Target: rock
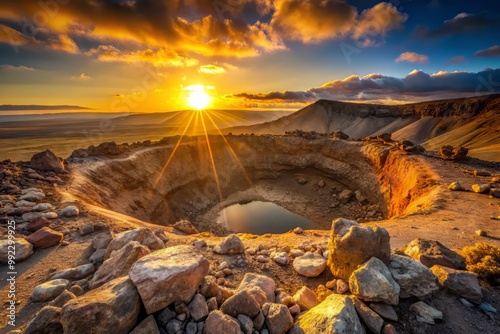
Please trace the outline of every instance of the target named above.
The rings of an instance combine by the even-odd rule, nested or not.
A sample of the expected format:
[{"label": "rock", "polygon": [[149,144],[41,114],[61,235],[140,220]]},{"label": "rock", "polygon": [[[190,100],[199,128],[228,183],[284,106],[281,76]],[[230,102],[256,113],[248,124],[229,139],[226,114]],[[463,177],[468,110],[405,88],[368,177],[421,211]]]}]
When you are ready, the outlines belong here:
[{"label": "rock", "polygon": [[327,263],[331,271],[335,277],[348,280],[353,271],[360,265],[367,261],[372,257],[376,257],[385,263],[389,263],[390,257],[390,238],[388,233],[385,229],[378,227],[362,227],[357,222],[341,218],[332,222],[331,232],[328,245],[329,251],[328,261]]},{"label": "rock", "polygon": [[269,257],[264,255],[258,255],[256,258],[257,261],[261,263],[267,263],[269,261]]},{"label": "rock", "polygon": [[490,191],[490,187],[489,184],[473,184],[472,187],[471,186],[473,192],[478,193],[487,193]]},{"label": "rock", "polygon": [[485,237],[487,236],[487,232],[483,230],[476,230],[475,233],[477,236]]},{"label": "rock", "polygon": [[175,229],[184,233],[189,234],[196,234],[200,232],[194,227],[192,223],[186,220],[180,220],[173,225],[174,229]]},{"label": "rock", "polygon": [[51,223],[49,220],[43,217],[37,217],[29,222],[28,228],[30,232],[35,232],[44,227],[49,227]]},{"label": "rock", "polygon": [[49,248],[57,245],[61,243],[64,237],[62,233],[55,231],[47,227],[43,227],[26,238],[26,240],[32,244],[35,249],[42,248]]},{"label": "rock", "polygon": [[[326,299],[329,295],[333,294],[333,292],[325,287],[324,285],[319,285],[316,290],[315,293],[319,302],[321,302]],[[292,305],[286,305],[290,307]],[[293,302],[293,297],[292,300]]]},{"label": "rock", "polygon": [[494,307],[487,303],[483,302],[481,304],[480,302],[479,308],[485,312],[497,313],[497,311]]},{"label": "rock", "polygon": [[260,311],[258,315],[253,319],[253,327],[257,330],[261,330],[263,327],[265,323],[265,317],[262,311]]},{"label": "rock", "polygon": [[341,191],[338,197],[338,200],[341,202],[339,203],[345,204],[349,202],[353,196],[354,194],[351,190],[347,189],[343,189],[345,190]]},{"label": "rock", "polygon": [[93,265],[97,267],[102,265],[104,261],[105,249],[98,249],[90,256],[89,260]]},{"label": "rock", "polygon": [[386,324],[383,329],[382,332],[382,334],[398,334],[398,333],[395,328],[392,324]]},{"label": "rock", "polygon": [[465,191],[465,188],[458,182],[455,182],[451,183],[448,187],[449,190],[456,191]]},{"label": "rock", "polygon": [[79,214],[79,209],[75,206],[67,206],[61,210],[60,215],[62,217],[66,217],[70,218],[73,217],[77,217]]},{"label": "rock", "polygon": [[38,312],[35,318],[29,322],[25,329],[23,333],[26,334],[46,334],[63,333],[63,328],[59,321],[60,318],[61,308],[52,306],[45,306]]},{"label": "rock", "polygon": [[195,248],[201,251],[202,250],[206,249],[207,245],[206,241],[202,239],[201,240],[197,240],[193,242],[193,246],[195,246]]},{"label": "rock", "polygon": [[62,159],[58,158],[54,153],[49,150],[45,150],[47,151],[37,153],[33,155],[30,161],[30,167],[34,169],[45,171],[52,171],[58,173],[64,172],[64,165]]},{"label": "rock", "polygon": [[230,316],[226,315],[219,311],[212,311],[209,315],[205,322],[204,328],[203,329],[203,333],[206,334],[224,333],[231,334],[243,334],[238,323],[236,319],[235,319]]},{"label": "rock", "polygon": [[390,305],[383,303],[371,303],[370,302],[369,307],[382,317],[389,320],[394,321],[398,321],[398,316],[393,307]]},{"label": "rock", "polygon": [[443,320],[443,313],[422,301],[420,301],[415,303],[410,306],[410,311],[417,315],[417,321],[433,325],[436,319]]},{"label": "rock", "polygon": [[58,217],[58,214],[55,212],[44,212],[40,214],[40,218],[41,217],[48,219],[54,219]]},{"label": "rock", "polygon": [[308,252],[304,255],[299,257],[296,257],[293,261],[293,267],[296,272],[301,275],[308,277],[316,277],[320,275],[326,268],[327,264],[325,258],[321,255],[316,253]]},{"label": "rock", "polygon": [[491,188],[490,190],[490,194],[491,196],[496,198],[500,198],[500,188]]},{"label": "rock", "polygon": [[147,247],[142,245],[135,241],[131,241],[123,247],[115,252],[112,257],[103,262],[103,263],[95,273],[94,276],[89,285],[92,290],[116,278],[127,275],[131,267],[136,261],[150,253],[150,251]]},{"label": "rock", "polygon": [[182,327],[183,321],[177,319],[173,319],[167,324],[166,329],[168,334],[182,333]]},{"label": "rock", "polygon": [[196,294],[188,305],[189,313],[193,320],[197,322],[204,319],[208,316],[209,312],[207,304],[205,298],[200,294]]},{"label": "rock", "polygon": [[296,324],[288,333],[317,334],[364,334],[365,332],[351,300],[347,296],[333,294],[320,304],[298,317]]},{"label": "rock", "polygon": [[[136,325],[141,307],[140,298],[136,288],[128,277],[121,277],[109,282],[97,289],[90,291],[84,295],[75,299],[70,300],[62,309],[60,320],[65,334],[90,333],[95,334],[124,333],[128,333]],[[98,326],[96,326],[96,319],[98,319]]]},{"label": "rock", "polygon": [[110,242],[113,238],[110,233],[109,231],[100,234],[96,236],[92,239],[92,245],[95,250],[106,249]]},{"label": "rock", "polygon": [[164,308],[175,301],[189,302],[196,291],[198,287],[209,270],[209,263],[194,247],[186,245],[182,245],[159,250],[143,257],[133,264],[129,274],[131,279],[137,288],[141,297],[147,313],[150,314]]},{"label": "rock", "polygon": [[271,278],[267,276],[261,275],[254,273],[246,273],[243,278],[237,290],[241,290],[246,289],[253,287],[258,287],[262,289],[265,293],[267,297],[268,302],[275,302],[275,293],[276,285],[275,281]]},{"label": "rock", "polygon": [[158,250],[164,248],[164,244],[154,233],[151,229],[147,228],[139,228],[120,233],[115,235],[113,239],[109,243],[106,249],[105,259],[108,259],[111,255],[112,252],[118,250],[127,244],[131,241],[137,241],[142,245],[148,247],[152,251]]},{"label": "rock", "polygon": [[289,309],[285,305],[273,303],[269,303],[269,309],[266,318],[266,324],[270,334],[284,334],[292,327],[294,322],[293,318],[290,313]]},{"label": "rock", "polygon": [[[43,214],[38,212],[27,212],[23,214],[22,215],[22,220],[30,222],[28,221],[30,221],[37,218],[42,217],[43,217]],[[46,216],[45,218],[47,218]]]},{"label": "rock", "polygon": [[151,315],[147,317],[136,326],[129,334],[160,334],[160,331],[153,315]]},{"label": "rock", "polygon": [[243,314],[252,318],[258,314],[260,310],[260,306],[258,302],[254,298],[247,290],[240,290],[233,295],[229,298],[221,305],[220,310],[225,314],[231,315],[233,317],[237,317],[238,314]]},{"label": "rock", "polygon": [[201,283],[199,290],[202,295],[206,298],[208,299],[217,296],[219,292],[219,286],[217,285],[215,277],[211,276],[205,276]]},{"label": "rock", "polygon": [[82,287],[78,286],[80,285],[75,284],[70,288],[70,292],[77,296],[80,296],[84,294],[85,292]]},{"label": "rock", "polygon": [[36,203],[27,201],[25,200],[19,200],[21,201],[17,201],[15,204],[16,207],[24,207],[34,209],[32,208],[36,206]]},{"label": "rock", "polygon": [[[271,256],[272,260],[281,265],[287,265],[290,261],[288,254],[289,253],[283,252],[275,252],[271,254]],[[326,260],[325,262],[325,268],[326,266]]]},{"label": "rock", "polygon": [[11,259],[16,264],[24,260],[30,256],[33,252],[33,245],[25,239],[21,238],[15,238],[12,240],[5,239],[0,241],[0,263],[8,264],[9,260],[9,245],[12,251],[12,245],[15,249],[15,256]]},{"label": "rock", "polygon": [[293,297],[294,300],[297,305],[299,305],[300,309],[303,311],[309,310],[319,304],[318,303],[318,302],[316,294],[311,290],[305,286],[302,287],[302,288],[297,291]]},{"label": "rock", "polygon": [[168,307],[167,307],[156,314],[158,322],[160,326],[165,327],[167,324],[169,322],[176,317],[177,313],[173,310],[172,310]]},{"label": "rock", "polygon": [[452,292],[476,304],[480,304],[482,297],[482,292],[476,276],[472,273],[467,271],[457,270],[438,265],[434,265],[431,270],[438,279],[440,284]]},{"label": "rock", "polygon": [[427,267],[431,267],[434,265],[440,265],[456,269],[465,269],[465,262],[462,256],[451,250],[439,242],[425,239],[417,238],[401,248],[400,251],[413,258],[419,261]]},{"label": "rock", "polygon": [[309,181],[303,176],[299,175],[297,177],[296,175],[296,180],[299,184],[304,185]]},{"label": "rock", "polygon": [[472,308],[474,307],[474,304],[470,303],[470,302],[463,298],[459,298],[459,300],[465,307]]},{"label": "rock", "polygon": [[213,248],[213,252],[217,254],[225,255],[244,254],[245,250],[244,244],[243,243],[239,237],[234,234],[232,234],[227,237],[221,242]]},{"label": "rock", "polygon": [[419,298],[424,298],[438,291],[439,289],[436,278],[430,269],[421,263],[411,258],[398,255],[392,255],[388,268],[394,279],[400,286],[400,298],[408,298],[413,296]]},{"label": "rock", "polygon": [[343,294],[349,291],[349,286],[347,282],[345,280],[341,279],[337,279],[336,282],[336,292],[339,294]]},{"label": "rock", "polygon": [[64,306],[69,300],[76,298],[76,295],[73,293],[67,290],[64,290],[61,294],[47,304],[48,306],[52,306],[60,308]]},{"label": "rock", "polygon": [[384,320],[375,312],[363,303],[363,302],[356,298],[351,298],[356,311],[359,317],[372,333],[380,333],[384,323]]},{"label": "rock", "polygon": [[304,230],[300,227],[295,227],[293,230],[294,233],[298,235],[300,235],[304,233]]},{"label": "rock", "polygon": [[55,298],[68,288],[70,283],[67,279],[56,279],[41,284],[35,287],[31,295],[32,302],[42,302],[50,300]]},{"label": "rock", "polygon": [[85,264],[74,268],[70,268],[59,272],[55,274],[50,278],[51,280],[56,279],[63,278],[61,279],[76,280],[81,279],[86,277],[93,273],[95,270],[93,264]]},{"label": "rock", "polygon": [[240,327],[244,334],[252,334],[253,332],[254,325],[252,319],[249,318],[249,317],[240,314],[240,315],[237,316],[237,319],[240,324]]},{"label": "rock", "polygon": [[363,300],[367,301],[384,302],[393,305],[397,305],[399,302],[399,298],[400,288],[391,275],[391,274],[386,265],[380,260],[378,258],[372,257],[371,259],[354,271],[349,279],[349,285],[351,293],[355,296]]},{"label": "rock", "polygon": [[54,207],[49,203],[40,203],[32,207],[33,211],[41,211],[39,212],[51,210]]},{"label": "rock", "polygon": [[319,180],[317,185],[319,186],[317,187],[323,188],[325,185],[325,181],[323,180]]},{"label": "rock", "polygon": [[464,147],[460,146],[455,146],[455,147],[447,145],[448,146],[442,146],[439,151],[441,158],[449,160],[458,160],[466,158],[466,157],[468,153],[468,149]]},{"label": "rock", "polygon": [[81,236],[85,236],[93,233],[94,231],[94,225],[93,223],[89,223],[82,226],[80,226],[78,231],[80,235]]},{"label": "rock", "polygon": [[259,287],[255,286],[250,286],[252,287],[247,287],[245,290],[256,300],[260,307],[268,301],[266,293]]}]

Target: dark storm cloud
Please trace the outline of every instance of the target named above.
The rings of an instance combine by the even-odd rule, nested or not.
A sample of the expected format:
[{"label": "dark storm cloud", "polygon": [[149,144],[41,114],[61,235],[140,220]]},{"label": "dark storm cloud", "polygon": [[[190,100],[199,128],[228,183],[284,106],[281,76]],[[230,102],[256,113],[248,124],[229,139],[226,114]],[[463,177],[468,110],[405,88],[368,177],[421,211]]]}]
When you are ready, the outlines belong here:
[{"label": "dark storm cloud", "polygon": [[500,28],[500,17],[491,17],[484,13],[476,14],[460,13],[450,20],[446,20],[441,26],[433,30],[426,27],[419,27],[415,32],[418,37],[423,38],[430,38],[441,37],[463,33],[468,33],[480,31],[485,29]]},{"label": "dark storm cloud", "polygon": [[500,57],[500,45],[496,45],[486,49],[475,52],[473,56],[476,57]]}]

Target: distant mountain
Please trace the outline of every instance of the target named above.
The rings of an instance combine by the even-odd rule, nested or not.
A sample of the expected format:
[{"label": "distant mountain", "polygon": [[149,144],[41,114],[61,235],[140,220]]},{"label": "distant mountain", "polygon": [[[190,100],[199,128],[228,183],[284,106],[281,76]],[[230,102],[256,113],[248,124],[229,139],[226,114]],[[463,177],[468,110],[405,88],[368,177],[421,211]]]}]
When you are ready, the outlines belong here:
[{"label": "distant mountain", "polygon": [[28,110],[32,111],[36,110],[39,111],[62,110],[93,110],[90,108],[78,106],[66,105],[57,105],[53,106],[43,105],[0,105],[0,111],[17,111]]},{"label": "distant mountain", "polygon": [[347,134],[352,138],[361,139],[383,133],[393,133],[392,138],[396,140],[409,140],[417,144],[421,144],[429,149],[436,149],[443,145],[462,145],[468,147],[471,151],[471,155],[488,160],[500,161],[500,94],[468,98],[442,100],[400,105],[383,105],[348,103],[336,101],[320,100],[294,113],[276,120],[251,126],[235,127],[223,130],[231,133],[281,134],[298,129],[306,131],[316,131],[322,133],[328,133],[339,130]]}]

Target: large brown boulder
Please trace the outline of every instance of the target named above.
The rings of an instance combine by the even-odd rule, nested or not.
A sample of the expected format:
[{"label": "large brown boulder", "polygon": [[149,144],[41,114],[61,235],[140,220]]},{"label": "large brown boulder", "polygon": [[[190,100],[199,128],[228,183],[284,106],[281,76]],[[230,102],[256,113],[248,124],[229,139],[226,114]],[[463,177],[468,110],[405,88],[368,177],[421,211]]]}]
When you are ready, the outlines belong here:
[{"label": "large brown boulder", "polygon": [[409,257],[397,255],[392,255],[388,268],[396,282],[398,283],[401,289],[400,294],[400,298],[407,298],[412,297],[424,298],[431,295],[439,290],[439,286],[437,283],[437,279],[430,269],[421,263]]},{"label": "large brown boulder", "polygon": [[64,237],[63,233],[58,232],[47,227],[43,227],[32,234],[25,239],[32,244],[35,249],[39,249],[48,248],[55,246],[61,243]]},{"label": "large brown boulder", "polygon": [[365,227],[361,226],[356,222],[342,218],[332,221],[331,233],[328,245],[329,251],[327,264],[334,276],[348,280],[352,273],[360,265],[364,263],[374,256],[380,260],[388,265],[390,258],[390,238],[388,233],[385,229],[378,227]]},{"label": "large brown boulder", "polygon": [[151,229],[147,228],[139,228],[116,234],[112,240],[109,243],[106,249],[105,259],[107,259],[111,256],[112,252],[120,249],[124,246],[131,241],[136,241],[143,245],[147,247],[152,251],[164,248],[164,242],[158,238]]},{"label": "large brown boulder", "polygon": [[29,231],[34,232],[35,232],[44,227],[48,227],[51,225],[51,221],[43,217],[36,217],[30,221],[28,227]]},{"label": "large brown boulder", "polygon": [[57,307],[49,306],[45,306],[39,311],[33,320],[30,321],[26,327],[23,333],[26,334],[62,334],[63,330],[62,326],[60,322],[60,316],[61,308]]},{"label": "large brown boulder", "polygon": [[465,269],[465,263],[464,258],[457,253],[448,248],[439,242],[418,238],[413,240],[408,244],[398,250],[419,261],[427,267],[431,267],[434,265],[440,265],[456,269]]},{"label": "large brown boulder", "polygon": [[47,151],[37,153],[32,156],[30,163],[30,167],[36,169],[44,171],[64,172],[64,165],[62,159],[58,158],[54,153],[49,150],[45,150]]},{"label": "large brown boulder", "polygon": [[440,284],[452,292],[468,300],[477,304],[481,303],[482,297],[482,291],[476,276],[472,273],[467,271],[457,270],[438,265],[434,265],[431,270],[438,279]]},{"label": "large brown boulder", "polygon": [[292,327],[294,322],[291,314],[289,310],[285,305],[273,303],[268,303],[269,306],[266,318],[266,324],[270,334],[284,334]]},{"label": "large brown boulder", "polygon": [[100,334],[121,333],[125,334],[130,332],[137,322],[141,306],[140,298],[136,288],[128,277],[121,277],[109,282],[97,289],[91,291],[78,298],[70,300],[63,306],[60,321],[64,329],[64,334],[82,334],[87,333]]},{"label": "large brown boulder", "polygon": [[209,271],[209,263],[193,246],[182,245],[161,249],[143,257],[133,264],[131,269],[129,275],[138,290],[148,314],[152,313],[165,308],[173,302],[180,301],[186,303],[190,301],[204,277]]},{"label": "large brown boulder", "polygon": [[220,310],[224,313],[236,318],[238,314],[242,314],[248,316],[252,318],[258,314],[260,310],[260,306],[257,300],[246,290],[241,290],[236,293],[230,297],[221,305]]}]

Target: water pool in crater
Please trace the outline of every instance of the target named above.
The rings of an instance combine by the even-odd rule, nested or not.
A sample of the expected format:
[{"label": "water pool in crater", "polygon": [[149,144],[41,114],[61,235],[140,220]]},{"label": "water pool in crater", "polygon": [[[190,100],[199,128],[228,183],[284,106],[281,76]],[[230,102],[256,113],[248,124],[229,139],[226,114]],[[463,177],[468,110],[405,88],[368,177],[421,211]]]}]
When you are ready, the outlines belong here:
[{"label": "water pool in crater", "polygon": [[283,233],[296,227],[300,227],[304,229],[315,229],[314,225],[310,220],[306,218],[291,212],[271,202],[254,201],[246,204],[234,204],[223,209],[220,213],[217,223],[222,225],[235,232],[240,232],[256,234],[275,233]]}]

